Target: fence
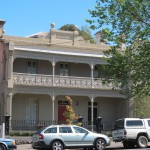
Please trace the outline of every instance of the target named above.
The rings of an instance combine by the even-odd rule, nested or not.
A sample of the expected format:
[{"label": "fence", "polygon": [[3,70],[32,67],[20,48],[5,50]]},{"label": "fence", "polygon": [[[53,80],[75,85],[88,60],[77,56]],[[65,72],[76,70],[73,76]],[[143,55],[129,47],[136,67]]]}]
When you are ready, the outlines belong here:
[{"label": "fence", "polygon": [[[13,130],[17,131],[15,130],[20,130],[24,131],[22,130],[29,131],[35,131],[43,127],[46,127],[52,125],[63,124],[67,124],[64,122],[53,121],[41,120],[37,121],[33,120],[11,120],[9,124],[10,125],[9,127],[13,132]],[[103,127],[103,131],[111,131],[113,126],[113,122],[102,122]],[[82,127],[83,127],[87,129],[89,130],[93,129],[91,127],[92,122],[90,122],[82,121]],[[95,132],[96,130],[96,125],[93,125],[93,128]],[[72,123],[75,124],[77,124],[77,122]]]}]

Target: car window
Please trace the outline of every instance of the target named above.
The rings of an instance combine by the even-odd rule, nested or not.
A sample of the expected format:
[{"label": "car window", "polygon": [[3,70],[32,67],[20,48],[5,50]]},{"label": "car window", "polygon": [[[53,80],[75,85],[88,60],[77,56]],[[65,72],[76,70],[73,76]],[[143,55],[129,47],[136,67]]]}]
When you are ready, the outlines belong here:
[{"label": "car window", "polygon": [[126,122],[126,126],[143,126],[143,122],[140,120],[129,120]]},{"label": "car window", "polygon": [[114,129],[115,130],[120,129],[124,129],[124,119],[120,119],[122,120],[116,120],[114,126],[113,130]]},{"label": "car window", "polygon": [[55,127],[47,129],[44,133],[57,133],[57,127]]},{"label": "car window", "polygon": [[71,127],[59,127],[59,132],[62,133],[72,133],[72,131]]},{"label": "car window", "polygon": [[88,131],[83,129],[84,128],[77,127],[73,127],[76,133],[88,133]]},{"label": "car window", "polygon": [[149,128],[150,126],[150,120],[147,120],[148,124]]}]

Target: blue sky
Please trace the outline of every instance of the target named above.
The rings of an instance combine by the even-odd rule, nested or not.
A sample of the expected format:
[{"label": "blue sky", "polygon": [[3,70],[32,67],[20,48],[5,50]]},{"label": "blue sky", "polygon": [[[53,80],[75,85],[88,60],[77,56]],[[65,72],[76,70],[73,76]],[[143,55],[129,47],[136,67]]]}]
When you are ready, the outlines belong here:
[{"label": "blue sky", "polygon": [[[50,29],[50,25],[53,21],[55,24],[55,28],[57,29],[66,24],[74,24],[80,28],[81,28],[81,26],[89,25],[90,24],[86,23],[85,19],[90,19],[91,17],[88,11],[88,9],[94,9],[95,3],[96,5],[96,0],[1,0],[0,17],[0,19],[4,19],[6,22],[4,28],[6,36],[7,35],[21,36],[25,36],[39,32],[43,31],[47,33]],[[96,32],[97,31],[92,31],[91,30],[92,34]]]}]

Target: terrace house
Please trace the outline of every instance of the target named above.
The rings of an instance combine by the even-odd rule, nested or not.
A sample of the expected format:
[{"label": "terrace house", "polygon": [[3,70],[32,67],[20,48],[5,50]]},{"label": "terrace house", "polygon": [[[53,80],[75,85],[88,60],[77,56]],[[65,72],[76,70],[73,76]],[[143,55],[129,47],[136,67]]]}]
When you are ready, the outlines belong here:
[{"label": "terrace house", "polygon": [[13,125],[15,121],[24,121],[28,126],[31,122],[36,124],[39,121],[44,121],[45,125],[59,121],[60,122],[64,121],[63,113],[68,103],[66,100],[65,96],[70,96],[73,100],[73,105],[76,115],[82,115],[83,121],[90,122],[88,125],[93,131],[94,125],[94,121],[97,116],[101,116],[104,123],[104,129],[108,122],[112,122],[118,118],[127,116],[128,104],[125,96],[120,94],[119,90],[114,90],[111,84],[102,84],[101,78],[96,80],[96,77],[102,73],[98,68],[97,65],[104,65],[108,63],[103,60],[103,51],[109,50],[109,46],[101,43],[99,44],[91,44],[84,41],[82,37],[80,37],[77,31],[72,32],[70,31],[64,31],[56,30],[53,23],[51,24],[51,28],[49,32],[44,32],[25,37],[18,37],[5,35],[3,32],[5,21],[1,20],[0,23],[0,122],[3,122],[4,116],[9,115],[10,127],[13,131],[14,126]]}]

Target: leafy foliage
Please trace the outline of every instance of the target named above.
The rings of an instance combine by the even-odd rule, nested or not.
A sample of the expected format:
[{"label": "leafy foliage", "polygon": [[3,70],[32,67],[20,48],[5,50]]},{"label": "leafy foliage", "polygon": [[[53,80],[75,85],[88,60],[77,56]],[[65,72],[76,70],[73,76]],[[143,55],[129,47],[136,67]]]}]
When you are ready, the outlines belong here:
[{"label": "leafy foliage", "polygon": [[76,31],[74,30],[79,31],[79,30],[75,25],[71,24],[65,24],[67,25],[63,25],[59,30],[70,31]]},{"label": "leafy foliage", "polygon": [[89,40],[91,44],[92,43],[95,43],[95,41],[91,34],[91,33],[88,27],[86,26],[82,26],[81,30],[79,31],[79,35],[83,37],[85,41],[86,40]]},{"label": "leafy foliage", "polygon": [[66,110],[63,115],[66,117],[66,123],[69,124],[73,124],[73,122],[75,122],[78,118],[75,113],[73,107],[73,100],[68,96],[66,96],[67,101],[68,99],[69,105],[66,105]]},{"label": "leafy foliage", "polygon": [[67,24],[63,26],[59,29],[61,30],[68,31],[78,31],[80,36],[81,36],[85,39],[83,40],[87,40],[85,41],[89,40],[90,42],[91,43],[95,43],[94,39],[91,34],[90,30],[87,26],[83,26],[82,25],[81,30],[76,27],[75,25],[71,24]]},{"label": "leafy foliage", "polygon": [[[110,82],[114,83],[115,85],[119,85],[123,89],[122,92],[127,95],[128,99],[133,99],[139,104],[137,108],[139,107],[139,111],[141,111],[140,105],[143,105],[145,97],[150,95],[150,47],[150,1],[148,0],[97,0],[96,3],[95,10],[89,10],[90,13],[94,20],[87,20],[91,25],[91,29],[100,29],[101,41],[105,41],[107,38],[108,43],[114,46],[105,54],[108,56],[108,61],[110,65],[105,67],[106,72],[110,73],[112,76]],[[126,48],[123,50],[121,50],[121,45],[124,44]],[[139,96],[140,100],[137,98]]]},{"label": "leafy foliage", "polygon": [[144,40],[150,38],[150,1],[148,0],[101,0],[97,0],[96,3],[95,10],[89,10],[90,13],[93,18],[93,20],[87,20],[91,25],[92,30],[93,29],[100,29],[101,31],[102,40],[107,39],[108,41],[112,41],[116,44],[123,43],[131,43],[136,40],[141,39],[139,40]]},{"label": "leafy foliage", "polygon": [[137,96],[137,94],[143,96],[145,95],[146,96],[150,95],[150,72],[149,74],[150,70],[150,42],[145,43],[140,46],[141,47],[135,50],[134,48],[134,52],[132,56],[132,79],[133,87],[132,87],[134,91],[133,91]]},{"label": "leafy foliage", "polygon": [[115,83],[115,85],[118,85],[118,83],[123,90],[128,88],[128,89],[133,97],[136,95],[144,96],[150,95],[150,73],[149,75],[150,69],[150,44],[148,41],[147,43],[143,43],[140,47],[141,48],[135,47],[130,47],[132,46],[127,47],[125,51],[121,52],[118,51],[116,47],[112,47],[112,49],[104,53],[108,56],[107,61],[109,62],[109,66],[105,66],[105,72],[107,72],[107,74],[111,74],[111,82]]}]

